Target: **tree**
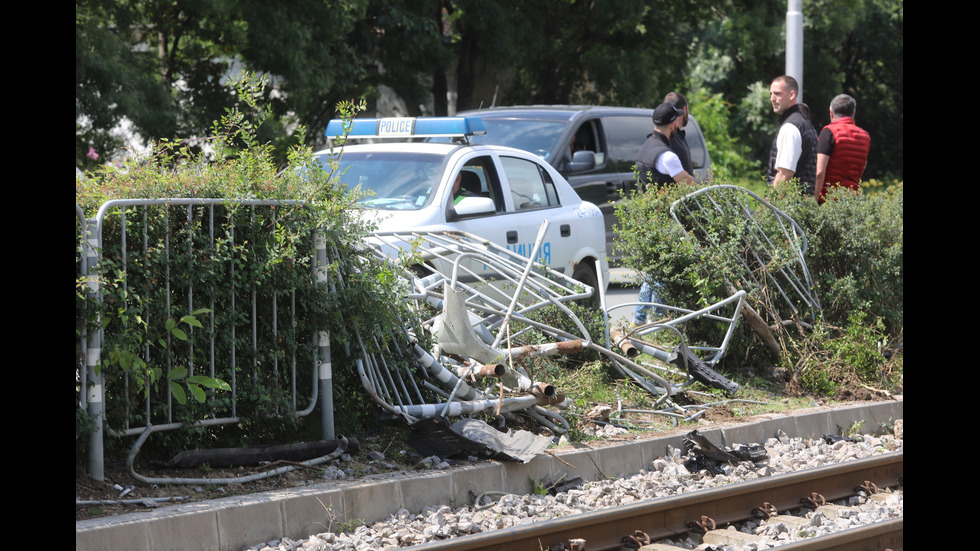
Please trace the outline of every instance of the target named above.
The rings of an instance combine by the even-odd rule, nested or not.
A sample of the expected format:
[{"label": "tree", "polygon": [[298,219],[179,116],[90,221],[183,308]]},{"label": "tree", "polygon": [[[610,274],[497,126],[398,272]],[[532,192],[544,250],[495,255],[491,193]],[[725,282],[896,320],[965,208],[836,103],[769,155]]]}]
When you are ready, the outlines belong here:
[{"label": "tree", "polygon": [[[810,106],[814,125],[818,130],[828,122],[827,109],[832,98],[839,93],[851,93],[859,102],[858,122],[872,133],[873,147],[865,177],[902,176],[902,118],[903,0],[861,0],[844,4],[831,0],[810,0],[804,3],[804,59],[803,100]],[[730,132],[750,148],[760,174],[771,144],[775,121],[768,102],[768,88],[772,78],[785,72],[785,23],[786,3],[782,0],[759,2],[744,0],[729,0],[715,5],[695,36],[688,68],[689,86],[720,94],[733,107]]]},{"label": "tree", "polygon": [[[613,0],[540,2],[532,0],[495,1],[459,0],[456,4],[461,13],[458,24],[458,54],[459,108],[473,108],[491,103],[485,90],[493,91],[496,84],[501,84],[497,103],[601,103],[623,105],[652,105],[681,81],[688,47],[688,34],[705,10],[706,2],[679,3],[632,0]],[[473,86],[489,74],[499,78],[480,89]]]},{"label": "tree", "polygon": [[435,0],[396,1],[392,0],[300,0],[272,3],[259,0],[147,0],[119,3],[102,0],[80,0],[76,5],[76,164],[85,164],[89,146],[109,153],[122,143],[112,133],[125,118],[147,140],[200,135],[237,100],[223,84],[241,69],[268,75],[272,84],[258,105],[273,111],[276,119],[263,126],[259,139],[271,142],[287,141],[298,123],[313,129],[308,135],[309,142],[323,141],[321,130],[334,115],[334,107],[340,100],[377,95],[380,86],[388,85],[410,105],[409,114],[419,114],[421,105],[427,104],[431,87],[419,75],[442,75],[445,99],[445,74],[453,58],[441,31],[443,1]]},{"label": "tree", "polygon": [[173,135],[175,123],[170,90],[160,81],[155,58],[147,48],[135,48],[134,43],[141,36],[138,12],[129,4],[98,0],[79,0],[76,4],[76,166],[84,166],[92,161],[85,157],[90,146],[103,153],[111,151],[122,145],[121,138],[112,133],[125,116],[138,128],[162,136]]},{"label": "tree", "polygon": [[[749,155],[760,173],[771,142],[775,121],[765,93],[772,78],[784,72],[785,0],[735,0],[678,2],[631,0],[304,0],[273,2],[258,0],[135,0],[128,2],[80,0],[76,3],[76,163],[84,166],[89,146],[108,153],[121,143],[113,131],[125,119],[148,140],[200,134],[236,100],[221,84],[239,68],[269,75],[272,86],[260,105],[271,109],[277,119],[263,127],[260,139],[273,142],[290,140],[297,123],[310,128],[306,140],[317,143],[337,101],[364,97],[376,100],[387,87],[405,102],[393,112],[408,115],[448,113],[447,93],[456,88],[458,109],[517,103],[582,103],[652,107],[670,90],[684,90],[690,98],[698,91],[728,107],[728,133]],[[903,43],[903,0],[858,0],[845,5],[832,0],[808,0],[805,4],[804,94],[818,127],[826,123],[826,107],[833,96],[847,90],[859,100],[858,122],[872,133],[873,147],[866,176],[902,175]]]}]

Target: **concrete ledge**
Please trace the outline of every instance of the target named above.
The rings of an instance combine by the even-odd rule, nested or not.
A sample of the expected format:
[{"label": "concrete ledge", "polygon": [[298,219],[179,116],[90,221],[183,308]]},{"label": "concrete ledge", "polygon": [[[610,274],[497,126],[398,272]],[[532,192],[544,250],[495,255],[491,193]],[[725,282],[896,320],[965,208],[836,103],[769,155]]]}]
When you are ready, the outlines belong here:
[{"label": "concrete ledge", "polygon": [[[76,522],[76,551],[123,549],[135,551],[166,551],[171,550],[234,551],[266,541],[287,537],[298,539],[335,529],[340,523],[358,519],[370,522],[386,519],[401,508],[417,513],[425,505],[441,503],[457,507],[472,503],[473,496],[491,490],[522,494],[532,492],[534,482],[543,483],[580,476],[586,480],[627,476],[648,468],[653,459],[666,455],[669,447],[683,448],[683,435],[694,427],[682,428],[675,434],[600,447],[574,446],[540,455],[527,464],[494,462],[426,473],[384,475],[351,482],[335,482],[300,488],[171,506],[152,511]],[[736,425],[700,430],[713,443],[722,446],[763,442],[781,430],[792,437],[816,437],[855,430],[862,433],[879,432],[903,417],[903,399],[894,401],[819,408],[791,415],[767,414]]]}]

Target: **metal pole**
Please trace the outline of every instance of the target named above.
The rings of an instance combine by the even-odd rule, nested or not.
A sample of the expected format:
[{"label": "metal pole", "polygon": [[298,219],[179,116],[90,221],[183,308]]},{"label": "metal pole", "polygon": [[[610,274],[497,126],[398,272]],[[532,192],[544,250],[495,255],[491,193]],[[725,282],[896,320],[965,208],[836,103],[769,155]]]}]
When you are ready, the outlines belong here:
[{"label": "metal pole", "polygon": [[88,299],[98,310],[98,328],[92,333],[86,353],[87,388],[81,390],[86,393],[87,412],[93,421],[93,430],[89,438],[88,473],[96,481],[104,481],[104,467],[103,428],[105,418],[103,384],[103,375],[98,367],[103,339],[101,311],[100,283],[98,277],[98,252],[101,248],[100,241],[100,231],[97,219],[88,221],[85,228],[85,237],[87,265]]},{"label": "metal pole", "polygon": [[798,94],[797,101],[802,103],[804,86],[803,79],[803,27],[802,0],[788,0],[787,4],[786,25],[786,53],[785,74],[794,77],[799,84],[800,89]]},{"label": "metal pole", "polygon": [[[330,347],[330,332],[326,330],[317,331],[317,352],[319,364],[318,374],[320,391],[321,408],[322,439],[327,440],[335,439],[333,396],[332,389],[332,369]],[[323,287],[323,292],[328,292],[327,273],[328,261],[326,251],[326,241],[324,235],[318,232],[316,236],[316,263],[315,267],[317,280]]]}]

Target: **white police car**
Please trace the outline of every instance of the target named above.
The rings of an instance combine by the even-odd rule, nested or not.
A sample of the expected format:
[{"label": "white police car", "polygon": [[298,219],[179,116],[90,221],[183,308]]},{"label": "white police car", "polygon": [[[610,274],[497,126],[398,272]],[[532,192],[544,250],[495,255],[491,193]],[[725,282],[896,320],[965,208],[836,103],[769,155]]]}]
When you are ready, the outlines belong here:
[{"label": "white police car", "polygon": [[[421,117],[411,118],[354,120],[347,138],[401,138],[401,141],[381,140],[377,143],[349,145],[315,153],[325,164],[332,154],[338,156],[340,181],[352,189],[358,186],[369,195],[359,202],[364,208],[377,209],[379,231],[418,230],[422,231],[459,230],[479,236],[524,256],[530,256],[543,219],[548,219],[549,227],[535,259],[598,290],[599,274],[605,287],[609,282],[602,213],[594,204],[582,201],[561,175],[540,157],[521,150],[500,146],[467,144],[467,136],[486,132],[480,117]],[[344,136],[343,122],[335,119],[327,126],[326,137]],[[452,137],[456,143],[406,142],[405,138],[434,137]]]}]

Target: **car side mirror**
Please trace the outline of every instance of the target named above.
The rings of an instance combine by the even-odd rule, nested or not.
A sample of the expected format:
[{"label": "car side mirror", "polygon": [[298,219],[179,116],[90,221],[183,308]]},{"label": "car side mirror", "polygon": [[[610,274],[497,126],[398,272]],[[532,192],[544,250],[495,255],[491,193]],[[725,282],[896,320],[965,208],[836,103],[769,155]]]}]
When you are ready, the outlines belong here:
[{"label": "car side mirror", "polygon": [[574,151],[571,162],[568,163],[567,168],[567,172],[580,172],[594,169],[596,165],[596,155],[594,151],[586,150]]},{"label": "car side mirror", "polygon": [[453,219],[463,218],[471,216],[491,214],[495,212],[496,208],[492,199],[484,197],[464,197],[454,206],[449,209]]}]

